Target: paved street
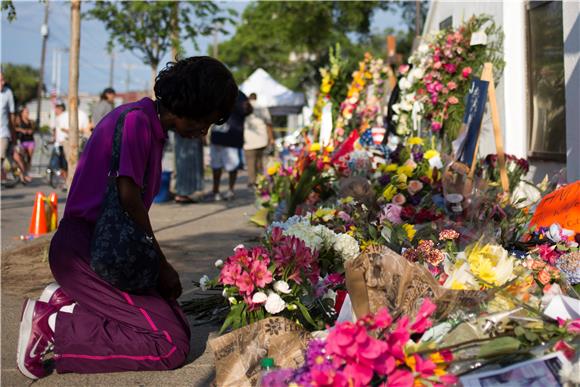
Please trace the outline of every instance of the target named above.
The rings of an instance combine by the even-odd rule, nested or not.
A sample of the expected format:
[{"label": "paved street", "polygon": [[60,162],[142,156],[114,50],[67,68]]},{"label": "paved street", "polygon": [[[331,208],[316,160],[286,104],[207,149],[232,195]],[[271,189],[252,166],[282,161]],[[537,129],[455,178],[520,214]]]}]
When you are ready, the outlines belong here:
[{"label": "paved street", "polygon": [[[245,176],[241,177],[237,189],[238,197],[232,202],[207,202],[186,206],[171,203],[154,205],[150,212],[156,235],[169,260],[180,273],[184,291],[181,302],[194,298],[192,280],[198,280],[204,273],[212,276],[218,273],[213,264],[216,259],[227,257],[238,243],[252,243],[262,232],[248,223],[248,218],[254,213],[253,194],[245,188]],[[52,280],[45,257],[50,236],[28,242],[20,241],[19,236],[27,233],[35,192],[40,191],[49,192],[49,188],[38,180],[29,186],[2,190],[2,356],[1,386],[28,386],[32,382],[20,374],[15,365],[15,354],[22,297],[38,297],[43,287]],[[206,345],[208,335],[217,330],[216,326],[192,327],[192,349],[188,363],[180,369],[167,372],[155,372],[84,375],[70,374],[60,375],[54,374],[33,384],[36,386],[160,386],[164,385],[187,386],[208,386],[214,378],[213,357]],[[64,197],[59,197],[59,213],[64,209]]]}]

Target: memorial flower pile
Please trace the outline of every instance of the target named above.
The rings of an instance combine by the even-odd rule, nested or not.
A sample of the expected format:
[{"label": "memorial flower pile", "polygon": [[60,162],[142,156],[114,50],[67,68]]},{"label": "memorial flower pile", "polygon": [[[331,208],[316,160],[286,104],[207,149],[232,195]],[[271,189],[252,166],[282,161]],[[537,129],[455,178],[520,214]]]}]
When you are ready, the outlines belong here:
[{"label": "memorial flower pile", "polygon": [[325,340],[312,340],[306,350],[304,366],[295,370],[284,369],[267,374],[262,383],[268,386],[366,386],[370,385],[410,387],[420,385],[446,386],[456,384],[457,378],[447,372],[447,365],[454,359],[451,351],[434,351],[428,355],[423,355],[414,351],[412,336],[424,333],[432,324],[430,318],[436,308],[430,300],[425,299],[413,321],[409,316],[402,316],[396,322],[386,309],[382,309],[375,314],[364,317],[354,323],[348,322],[337,324]]}]

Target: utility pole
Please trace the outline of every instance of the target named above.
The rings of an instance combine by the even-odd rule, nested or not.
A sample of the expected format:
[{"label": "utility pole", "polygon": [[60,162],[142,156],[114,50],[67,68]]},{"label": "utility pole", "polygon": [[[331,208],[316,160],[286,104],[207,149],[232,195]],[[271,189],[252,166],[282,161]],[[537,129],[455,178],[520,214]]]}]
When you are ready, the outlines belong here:
[{"label": "utility pole", "polygon": [[109,80],[109,87],[114,88],[114,68],[115,56],[115,52],[111,50],[110,55],[110,59],[111,59],[110,63]]},{"label": "utility pole", "polygon": [[49,4],[48,0],[46,0],[45,5],[44,21],[41,27],[42,44],[41,57],[39,80],[37,91],[37,112],[36,123],[37,127],[40,127],[40,120],[42,100],[43,92],[44,72],[46,52],[46,48],[49,31],[48,28]]},{"label": "utility pole", "polygon": [[69,136],[68,140],[69,144],[69,151],[67,156],[69,169],[68,170],[67,186],[69,187],[75,172],[78,160],[79,138],[78,103],[79,60],[80,50],[80,11],[81,5],[80,0],[71,0],[71,36],[70,45],[69,68]]},{"label": "utility pole", "polygon": [[217,59],[219,52],[218,53],[219,36],[219,28],[221,28],[221,23],[216,23],[213,30],[212,34],[213,38],[213,57]]},{"label": "utility pole", "polygon": [[135,64],[129,64],[125,63],[124,65],[123,63],[123,67],[127,69],[127,75],[125,83],[125,91],[128,92],[130,91],[131,79],[131,73],[132,69],[137,67],[137,65]]},{"label": "utility pole", "polygon": [[422,29],[421,22],[421,0],[416,0],[415,3],[416,12],[415,19],[415,36],[418,37],[421,35],[421,27]]}]

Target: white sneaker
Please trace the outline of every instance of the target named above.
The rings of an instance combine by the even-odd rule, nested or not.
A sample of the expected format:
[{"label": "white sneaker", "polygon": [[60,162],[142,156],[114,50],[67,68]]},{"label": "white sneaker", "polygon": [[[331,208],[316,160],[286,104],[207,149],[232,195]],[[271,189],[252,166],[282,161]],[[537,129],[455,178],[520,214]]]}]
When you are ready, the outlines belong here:
[{"label": "white sneaker", "polygon": [[214,196],[214,201],[217,202],[221,201],[223,200],[221,194],[219,193],[215,193]]},{"label": "white sneaker", "polygon": [[230,190],[224,195],[224,199],[227,200],[233,200],[235,196],[235,195],[234,191]]}]

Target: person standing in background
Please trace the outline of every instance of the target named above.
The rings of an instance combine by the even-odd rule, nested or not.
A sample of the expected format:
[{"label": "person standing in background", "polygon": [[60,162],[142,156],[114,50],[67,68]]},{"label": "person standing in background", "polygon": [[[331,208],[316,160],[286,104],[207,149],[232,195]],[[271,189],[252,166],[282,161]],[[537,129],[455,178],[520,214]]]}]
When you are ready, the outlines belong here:
[{"label": "person standing in background", "polygon": [[0,71],[0,84],[1,92],[0,103],[1,109],[0,136],[0,150],[1,162],[0,166],[1,172],[1,181],[3,185],[6,181],[6,173],[4,169],[4,160],[6,159],[10,145],[16,141],[14,126],[15,122],[15,103],[12,91],[5,83],[2,73]]},{"label": "person standing in background", "polygon": [[[62,176],[66,182],[67,176],[67,164],[66,160],[70,150],[68,138],[69,130],[69,114],[63,101],[57,101],[55,109],[56,113],[54,130],[55,146],[56,148],[58,146],[62,156],[60,164],[61,164]],[[83,137],[89,138],[91,132],[90,123],[88,116],[83,110],[78,109],[78,118],[79,134]]]},{"label": "person standing in background", "polygon": [[18,143],[14,148],[13,157],[20,170],[23,183],[28,183],[32,181],[31,177],[28,175],[31,165],[32,157],[34,152],[35,146],[34,134],[37,129],[35,122],[30,119],[28,107],[24,107],[20,112],[16,120],[16,134]]},{"label": "person standing in background", "polygon": [[[174,136],[175,144],[175,194],[174,201],[179,204],[189,204],[198,202],[201,197],[203,189],[203,143],[201,138],[186,138],[179,136]],[[194,197],[190,197],[193,193]]]},{"label": "person standing in background", "polygon": [[245,117],[252,113],[252,108],[248,101],[247,96],[240,91],[237,98],[234,108],[227,122],[222,125],[214,125],[211,130],[210,143],[210,164],[213,174],[213,190],[214,200],[219,201],[223,199],[220,193],[220,183],[222,172],[225,168],[229,175],[229,191],[225,194],[224,199],[231,200],[235,197],[234,188],[237,178],[237,171],[240,165],[239,150],[243,148],[244,140],[244,127]]},{"label": "person standing in background", "polygon": [[274,137],[271,117],[268,109],[264,107],[260,107],[256,105],[257,95],[253,92],[249,97],[249,102],[252,106],[253,112],[245,119],[244,134],[244,149],[248,173],[248,188],[255,188],[257,174],[263,173],[263,158],[266,147],[274,144]]},{"label": "person standing in background", "polygon": [[101,119],[114,109],[114,101],[116,94],[114,88],[105,88],[101,94],[100,99],[93,107],[91,113],[91,120],[93,129],[101,120]]}]

